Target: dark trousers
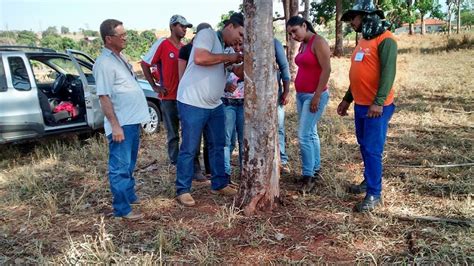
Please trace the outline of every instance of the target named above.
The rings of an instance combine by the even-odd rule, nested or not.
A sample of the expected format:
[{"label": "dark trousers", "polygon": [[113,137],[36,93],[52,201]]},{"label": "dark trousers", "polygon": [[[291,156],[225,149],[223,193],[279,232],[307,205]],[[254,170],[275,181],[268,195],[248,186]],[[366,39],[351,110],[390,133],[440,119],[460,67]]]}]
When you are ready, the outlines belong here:
[{"label": "dark trousers", "polygon": [[393,104],[383,107],[383,111],[382,116],[375,118],[368,118],[367,114],[370,106],[354,105],[355,117],[355,123],[356,135],[364,163],[364,175],[367,185],[367,195],[380,196],[382,189],[382,155],[384,150],[384,146],[387,134],[388,126],[390,120],[395,110],[395,105]]},{"label": "dark trousers", "polygon": [[176,165],[178,157],[179,149],[179,118],[177,106],[177,100],[161,100],[160,106],[163,117],[163,119],[167,133],[167,143],[168,155],[170,163]]},{"label": "dark trousers", "polygon": [[182,137],[182,142],[180,148],[178,159],[176,183],[177,195],[189,193],[191,189],[192,180],[194,173],[194,167],[193,162],[204,130],[208,138],[210,167],[212,176],[211,181],[211,188],[214,190],[222,189],[228,185],[229,179],[225,174],[224,165],[224,155],[225,137],[224,122],[225,120],[223,106],[221,105],[213,109],[206,109],[193,106],[178,102],[178,108],[181,115]]}]

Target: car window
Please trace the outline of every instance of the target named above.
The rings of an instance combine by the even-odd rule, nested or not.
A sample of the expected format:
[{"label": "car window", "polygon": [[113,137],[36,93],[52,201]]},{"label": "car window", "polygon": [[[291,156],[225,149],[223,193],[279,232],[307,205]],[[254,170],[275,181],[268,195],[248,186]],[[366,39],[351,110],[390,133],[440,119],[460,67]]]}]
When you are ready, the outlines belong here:
[{"label": "car window", "polygon": [[94,85],[95,83],[95,81],[92,70],[87,67],[81,65],[81,69],[83,72],[86,78],[89,85]]},{"label": "car window", "polygon": [[65,74],[71,74],[77,76],[79,76],[79,73],[77,69],[73,63],[70,59],[60,58],[58,58],[48,59],[49,63],[50,63],[61,69],[64,73]]},{"label": "car window", "polygon": [[30,62],[33,70],[35,80],[38,85],[43,84],[53,84],[57,75],[57,71],[40,61],[35,60],[30,58]]},{"label": "car window", "polygon": [[0,92],[5,91],[7,90],[6,77],[3,64],[2,58],[0,56]]},{"label": "car window", "polygon": [[9,66],[11,71],[13,87],[18,90],[30,90],[31,88],[30,80],[29,79],[27,70],[24,62],[22,58],[20,57],[8,57]]}]

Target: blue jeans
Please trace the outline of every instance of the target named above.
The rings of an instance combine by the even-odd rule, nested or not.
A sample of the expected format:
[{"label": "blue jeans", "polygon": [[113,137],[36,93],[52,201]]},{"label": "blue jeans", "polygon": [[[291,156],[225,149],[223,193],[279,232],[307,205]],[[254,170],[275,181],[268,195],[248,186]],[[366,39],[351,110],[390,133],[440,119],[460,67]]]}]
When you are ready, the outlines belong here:
[{"label": "blue jeans", "polygon": [[317,113],[312,113],[310,110],[311,101],[314,95],[313,93],[297,93],[296,97],[297,101],[297,107],[299,118],[298,136],[300,147],[300,154],[302,162],[302,176],[314,176],[314,172],[320,170],[320,142],[317,127],[317,123],[321,118],[328,103],[329,99],[329,92],[327,90],[321,94]]},{"label": "blue jeans", "polygon": [[375,118],[368,118],[367,114],[370,106],[354,105],[356,135],[364,163],[364,178],[367,184],[367,195],[380,196],[382,188],[382,158],[389,122],[395,110],[395,105],[393,104],[383,107],[383,111],[382,116]]},{"label": "blue jeans", "polygon": [[219,190],[227,186],[229,182],[228,176],[226,176],[224,168],[224,157],[225,135],[224,125],[225,121],[223,106],[221,105],[213,109],[206,109],[193,106],[178,102],[178,109],[180,114],[182,131],[182,141],[178,157],[176,184],[177,194],[178,196],[185,193],[189,193],[191,190],[192,179],[194,175],[194,166],[193,162],[196,155],[196,152],[199,147],[201,137],[204,131],[208,137],[209,155],[210,165],[212,178],[211,179],[211,188],[214,190]]},{"label": "blue jeans", "polygon": [[278,132],[279,138],[280,158],[280,163],[283,165],[288,163],[288,157],[286,153],[285,142],[286,142],[285,133],[285,113],[284,106],[279,104],[277,108],[278,116]]},{"label": "blue jeans", "polygon": [[225,121],[225,145],[224,149],[225,163],[225,170],[226,174],[231,175],[231,153],[234,147],[234,142],[232,141],[232,137],[234,133],[234,130],[236,130],[239,147],[239,158],[240,166],[242,163],[243,135],[244,133],[244,105],[224,105]]},{"label": "blue jeans", "polygon": [[166,128],[167,134],[167,143],[168,155],[170,163],[176,165],[178,157],[179,147],[179,118],[177,106],[177,100],[161,100],[160,106],[163,117],[163,120]]},{"label": "blue jeans", "polygon": [[119,143],[112,140],[112,133],[107,136],[109,147],[109,181],[110,187],[113,197],[112,205],[114,210],[114,215],[118,217],[125,216],[132,210],[130,204],[137,200],[134,189],[135,184],[135,180],[133,176],[133,172],[136,164],[139,147],[140,124],[122,126],[125,138],[125,140]]}]

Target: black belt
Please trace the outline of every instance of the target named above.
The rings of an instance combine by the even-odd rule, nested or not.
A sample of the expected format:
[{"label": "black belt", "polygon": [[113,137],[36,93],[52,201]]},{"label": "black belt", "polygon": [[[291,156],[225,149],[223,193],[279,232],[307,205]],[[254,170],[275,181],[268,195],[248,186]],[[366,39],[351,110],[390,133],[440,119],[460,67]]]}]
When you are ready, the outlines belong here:
[{"label": "black belt", "polygon": [[240,99],[226,98],[221,98],[221,99],[223,103],[223,104],[227,105],[240,106],[244,104],[244,99]]}]

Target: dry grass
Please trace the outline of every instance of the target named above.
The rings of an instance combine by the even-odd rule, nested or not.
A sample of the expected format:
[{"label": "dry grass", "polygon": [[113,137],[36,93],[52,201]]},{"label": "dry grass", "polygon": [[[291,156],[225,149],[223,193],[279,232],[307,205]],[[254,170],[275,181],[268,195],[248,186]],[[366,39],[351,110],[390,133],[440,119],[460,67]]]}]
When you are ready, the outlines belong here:
[{"label": "dry grass", "polygon": [[[194,208],[183,208],[174,201],[174,177],[167,169],[164,132],[143,139],[136,175],[139,195],[144,204],[139,207],[146,219],[135,223],[121,221],[110,216],[110,193],[106,176],[107,146],[101,134],[82,141],[73,136],[58,140],[46,139],[34,144],[4,146],[0,155],[0,263],[137,264],[180,263],[207,264],[231,263],[302,264],[325,262],[376,264],[401,263],[445,264],[473,264],[473,167],[434,168],[433,165],[474,162],[473,100],[474,49],[446,49],[450,41],[444,36],[404,37],[399,41],[400,50],[397,80],[397,109],[391,124],[385,153],[384,206],[372,214],[354,214],[351,208],[360,197],[347,194],[345,188],[349,182],[360,182],[363,168],[354,135],[352,117],[340,118],[334,112],[348,84],[348,58],[333,58],[331,81],[331,101],[319,126],[323,158],[323,180],[315,193],[300,195],[293,182],[300,168],[296,135],[296,117],[294,101],[287,108],[288,151],[294,175],[282,176],[281,185],[282,205],[274,213],[245,218],[234,206],[232,200],[212,195],[206,185],[195,184],[193,194],[199,204]],[[461,226],[447,223],[406,220],[406,216],[430,216],[471,221],[471,226]],[[458,37],[459,45],[465,37]]]}]

